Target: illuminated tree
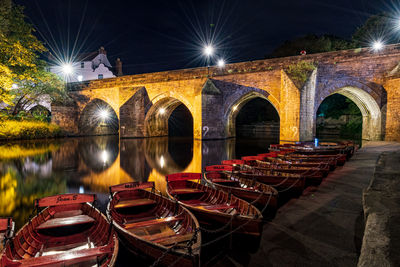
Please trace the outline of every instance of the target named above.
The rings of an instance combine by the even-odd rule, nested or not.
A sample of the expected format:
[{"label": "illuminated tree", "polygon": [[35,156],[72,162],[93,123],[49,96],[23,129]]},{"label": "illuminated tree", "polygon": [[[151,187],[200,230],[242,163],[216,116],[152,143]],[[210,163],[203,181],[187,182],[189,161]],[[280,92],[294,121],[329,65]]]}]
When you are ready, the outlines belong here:
[{"label": "illuminated tree", "polygon": [[9,105],[13,106],[13,114],[18,113],[22,107],[30,102],[37,100],[38,96],[44,94],[63,96],[63,84],[56,76],[45,71],[47,65],[38,56],[47,50],[44,46],[34,35],[34,30],[32,26],[25,21],[25,17],[23,13],[23,7],[16,5],[10,0],[0,0],[0,102],[4,102]]}]

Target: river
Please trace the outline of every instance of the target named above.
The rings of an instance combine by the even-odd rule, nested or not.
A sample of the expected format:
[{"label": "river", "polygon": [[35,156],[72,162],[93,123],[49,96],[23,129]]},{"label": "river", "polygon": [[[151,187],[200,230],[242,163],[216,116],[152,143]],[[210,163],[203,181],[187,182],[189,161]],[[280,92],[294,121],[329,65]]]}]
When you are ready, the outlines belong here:
[{"label": "river", "polygon": [[172,138],[120,139],[116,136],[98,136],[93,137],[27,141],[15,141],[0,144],[0,217],[12,216],[16,222],[16,228],[20,228],[28,219],[32,213],[34,200],[45,196],[64,193],[97,193],[99,210],[104,211],[108,200],[108,188],[112,185],[133,181],[153,181],[160,191],[165,192],[165,175],[177,172],[201,172],[206,165],[218,164],[223,160],[266,152],[270,143],[276,143],[278,140],[260,139],[234,139],[207,141],[203,141],[181,138]]}]

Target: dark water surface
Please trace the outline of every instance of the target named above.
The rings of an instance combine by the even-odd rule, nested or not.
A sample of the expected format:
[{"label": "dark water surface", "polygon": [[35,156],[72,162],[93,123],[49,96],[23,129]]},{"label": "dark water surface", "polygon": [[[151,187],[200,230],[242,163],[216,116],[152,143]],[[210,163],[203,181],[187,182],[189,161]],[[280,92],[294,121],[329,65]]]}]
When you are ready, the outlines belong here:
[{"label": "dark water surface", "polygon": [[33,210],[34,199],[46,196],[63,193],[97,193],[99,208],[104,212],[108,199],[108,186],[131,181],[154,181],[158,190],[165,191],[165,175],[177,172],[201,172],[206,165],[218,164],[223,160],[266,152],[270,143],[276,143],[276,140],[261,139],[257,140],[248,140],[234,139],[210,141],[202,141],[180,138],[120,139],[116,136],[99,136],[87,138],[75,138],[51,140],[19,141],[0,144],[0,217],[11,216],[16,222],[16,227],[20,228],[28,219]]}]

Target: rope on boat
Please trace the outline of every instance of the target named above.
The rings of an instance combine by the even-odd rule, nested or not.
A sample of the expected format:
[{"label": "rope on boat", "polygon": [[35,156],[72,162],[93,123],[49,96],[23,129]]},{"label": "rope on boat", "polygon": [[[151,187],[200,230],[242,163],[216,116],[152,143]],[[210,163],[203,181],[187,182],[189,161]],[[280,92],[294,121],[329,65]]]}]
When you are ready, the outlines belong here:
[{"label": "rope on boat", "polygon": [[[201,245],[200,247],[195,249],[196,250],[201,250],[199,249],[208,246],[225,238],[231,235],[245,226],[254,220],[258,218],[256,217],[250,219],[241,225],[227,233],[221,236],[206,243]],[[177,260],[170,265],[168,266],[171,267],[172,267],[176,265],[185,255],[189,255],[191,254],[184,253],[184,254],[180,256]],[[272,194],[270,194],[269,198],[266,204],[260,212],[263,213],[269,205],[269,203],[272,197]],[[249,204],[251,204],[251,205],[257,201],[264,194],[261,192],[258,198]],[[226,224],[229,226],[233,219],[231,219],[230,223]],[[156,266],[157,265],[152,265],[152,267]]]},{"label": "rope on boat", "polygon": [[178,245],[178,242],[174,243],[174,245],[170,247],[166,250],[164,252],[151,266],[152,267],[158,266],[161,260],[170,252],[176,248],[185,249],[189,252],[187,253],[182,253],[182,254],[177,260],[173,262],[170,266],[172,266],[179,262],[182,258],[188,255],[192,255],[193,253],[192,245],[197,241],[197,235],[200,229],[198,228],[196,228],[192,237],[183,247]]}]

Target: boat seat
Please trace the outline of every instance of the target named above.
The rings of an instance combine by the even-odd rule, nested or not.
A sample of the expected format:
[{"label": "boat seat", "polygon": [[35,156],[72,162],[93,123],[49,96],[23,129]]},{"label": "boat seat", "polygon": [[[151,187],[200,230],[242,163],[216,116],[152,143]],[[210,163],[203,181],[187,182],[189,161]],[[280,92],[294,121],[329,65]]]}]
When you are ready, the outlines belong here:
[{"label": "boat seat", "polygon": [[230,179],[212,179],[212,182],[219,183],[236,183],[238,182]]},{"label": "boat seat", "polygon": [[189,234],[177,235],[171,237],[167,237],[152,241],[165,246],[172,245],[176,243],[186,242],[192,239],[193,235],[193,233],[187,233]]},{"label": "boat seat", "polygon": [[89,260],[105,254],[112,253],[113,247],[109,245],[108,246],[98,247],[87,249],[78,250],[70,252],[44,256],[27,258],[28,259],[18,260],[21,264],[17,266],[23,267],[26,266],[32,267],[48,265],[66,264],[70,265]]},{"label": "boat seat", "polygon": [[113,207],[117,209],[120,208],[125,208],[138,206],[142,206],[156,204],[156,201],[146,198],[143,198],[139,199],[120,200],[117,204]]},{"label": "boat seat", "polygon": [[141,221],[139,222],[126,224],[124,225],[125,229],[127,229],[139,227],[143,227],[160,224],[175,222],[180,220],[184,218],[180,217],[177,217],[171,216],[170,217],[160,218],[151,220]]},{"label": "boat seat", "polygon": [[36,229],[47,229],[60,227],[76,225],[90,223],[94,223],[95,219],[87,215],[79,215],[75,216],[50,219],[36,227]]},{"label": "boat seat", "polygon": [[219,204],[215,204],[217,205],[207,205],[197,206],[200,208],[208,210],[219,210],[235,208],[235,206],[233,205]]},{"label": "boat seat", "polygon": [[205,191],[195,188],[177,188],[172,190],[169,192],[173,195],[187,194],[191,194],[204,193]]}]

